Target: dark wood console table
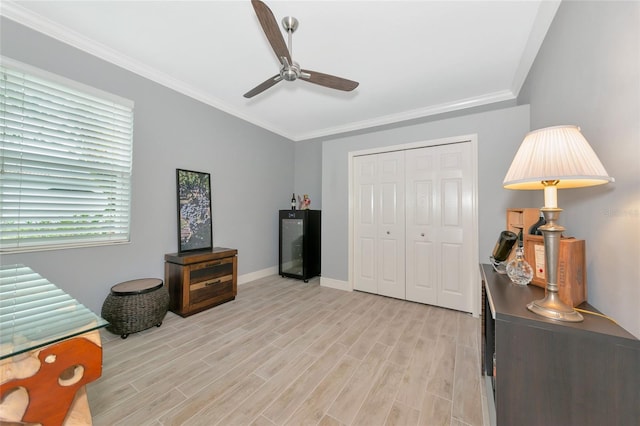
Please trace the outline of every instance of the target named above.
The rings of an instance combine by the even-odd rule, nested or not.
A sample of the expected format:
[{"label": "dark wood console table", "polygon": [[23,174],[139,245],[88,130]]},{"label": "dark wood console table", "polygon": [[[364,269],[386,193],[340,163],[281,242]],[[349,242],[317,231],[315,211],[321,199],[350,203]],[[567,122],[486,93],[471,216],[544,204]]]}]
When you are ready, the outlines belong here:
[{"label": "dark wood console table", "polygon": [[[544,289],[529,285],[522,287],[512,284],[507,276],[496,273],[490,265],[484,264],[480,266],[483,283],[482,336],[482,372],[489,384],[489,400],[495,402],[495,417],[498,426],[579,425],[640,425],[640,341],[621,327],[606,318],[584,313],[584,322],[568,323],[546,319],[527,310],[527,302],[544,297]],[[593,306],[583,303],[579,308],[598,312]]]},{"label": "dark wood console table", "polygon": [[234,300],[237,293],[237,249],[215,247],[209,250],[180,253],[165,254],[165,282],[168,287],[170,298],[169,309],[183,317],[191,315],[219,304]]}]

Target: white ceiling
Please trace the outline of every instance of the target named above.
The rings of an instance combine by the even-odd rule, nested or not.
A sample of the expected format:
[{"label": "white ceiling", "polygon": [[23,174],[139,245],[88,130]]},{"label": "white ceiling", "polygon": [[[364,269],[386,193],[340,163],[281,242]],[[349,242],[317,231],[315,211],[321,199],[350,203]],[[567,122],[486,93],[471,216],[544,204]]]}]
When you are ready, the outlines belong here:
[{"label": "white ceiling", "polygon": [[241,95],[278,72],[279,64],[260,26],[249,0],[211,1],[5,1],[0,12],[7,17],[271,131],[296,141],[397,122],[516,98],[560,2],[558,1],[266,1],[279,23],[284,16],[295,16],[301,24],[293,36],[293,57],[301,67],[358,81],[360,85],[352,92],[341,92],[301,81],[282,82],[249,100]]}]

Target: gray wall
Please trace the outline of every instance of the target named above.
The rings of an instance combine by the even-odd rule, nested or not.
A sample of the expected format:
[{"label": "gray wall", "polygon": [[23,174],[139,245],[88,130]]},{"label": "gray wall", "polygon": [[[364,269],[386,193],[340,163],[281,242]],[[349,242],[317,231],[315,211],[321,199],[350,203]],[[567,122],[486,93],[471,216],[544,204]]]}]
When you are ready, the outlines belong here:
[{"label": "gray wall", "polygon": [[95,312],[100,312],[102,303],[112,285],[124,280],[143,277],[163,277],[164,254],[177,251],[177,235],[175,169],[180,168],[211,173],[212,184],[214,245],[237,248],[239,252],[239,275],[247,274],[275,267],[277,263],[277,209],[286,208],[294,187],[294,146],[292,142],[169,89],[6,19],[1,18],[1,53],[14,59],[135,101],[133,169],[132,240],[130,244],[106,247],[60,250],[2,256],[2,264],[24,263],[48,278]]},{"label": "gray wall", "polygon": [[322,250],[322,277],[343,281],[348,281],[348,153],[354,151],[473,134],[478,134],[478,179],[479,255],[480,261],[487,262],[500,231],[504,230],[506,225],[505,209],[511,207],[540,207],[531,204],[531,195],[526,191],[510,191],[502,189],[502,183],[507,170],[524,136],[529,130],[529,106],[519,106],[418,124],[366,134],[334,139],[323,143],[322,175],[323,227]]},{"label": "gray wall", "polygon": [[559,207],[564,209],[560,221],[572,236],[586,240],[587,254],[588,301],[602,311],[613,317],[624,327],[636,336],[640,336],[640,2],[563,2],[560,7],[520,94],[519,102],[530,104],[532,129],[561,124],[578,124],[610,175],[616,179],[615,183],[599,187],[559,191]]},{"label": "gray wall", "polygon": [[308,194],[311,201],[311,209],[322,210],[322,142],[318,140],[312,141],[295,142],[295,166],[294,171],[295,193],[301,195]]}]

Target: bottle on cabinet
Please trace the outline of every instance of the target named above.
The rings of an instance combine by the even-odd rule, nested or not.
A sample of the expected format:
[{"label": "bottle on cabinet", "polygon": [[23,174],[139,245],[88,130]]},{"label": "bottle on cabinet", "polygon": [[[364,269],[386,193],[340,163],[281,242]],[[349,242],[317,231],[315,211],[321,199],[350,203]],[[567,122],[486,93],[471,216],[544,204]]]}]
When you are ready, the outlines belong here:
[{"label": "bottle on cabinet", "polygon": [[539,231],[539,227],[546,224],[546,221],[542,212],[540,212],[538,221],[532,225],[529,229],[529,234],[532,235],[542,235],[542,233],[540,229]]},{"label": "bottle on cabinet", "polygon": [[501,232],[490,258],[492,264],[497,273],[504,274],[506,273],[505,262],[508,258],[511,251],[518,238],[516,234],[507,230]]},{"label": "bottle on cabinet", "polygon": [[291,210],[296,210],[296,202],[295,193],[293,193],[291,201]]},{"label": "bottle on cabinet", "polygon": [[508,263],[506,268],[507,274],[513,283],[520,285],[526,285],[530,283],[533,277],[533,270],[529,263],[524,259],[523,234],[522,229],[518,236],[518,244],[515,258]]}]

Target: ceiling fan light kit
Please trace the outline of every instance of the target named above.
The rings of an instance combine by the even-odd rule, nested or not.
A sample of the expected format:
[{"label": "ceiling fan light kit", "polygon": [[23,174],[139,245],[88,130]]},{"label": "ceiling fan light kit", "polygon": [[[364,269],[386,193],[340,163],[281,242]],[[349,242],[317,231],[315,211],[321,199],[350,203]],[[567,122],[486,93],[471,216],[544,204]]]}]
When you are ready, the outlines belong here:
[{"label": "ceiling fan light kit", "polygon": [[354,81],[331,75],[303,69],[301,69],[298,63],[292,60],[292,35],[298,27],[299,23],[296,18],[289,16],[282,19],[282,25],[288,36],[289,47],[286,45],[284,39],[272,12],[266,4],[259,0],[252,0],[252,4],[263,30],[281,65],[279,74],[275,75],[244,94],[244,98],[250,98],[268,89],[282,80],[290,81],[294,81],[300,78],[305,81],[334,89],[345,91],[352,91],[360,84]]}]

